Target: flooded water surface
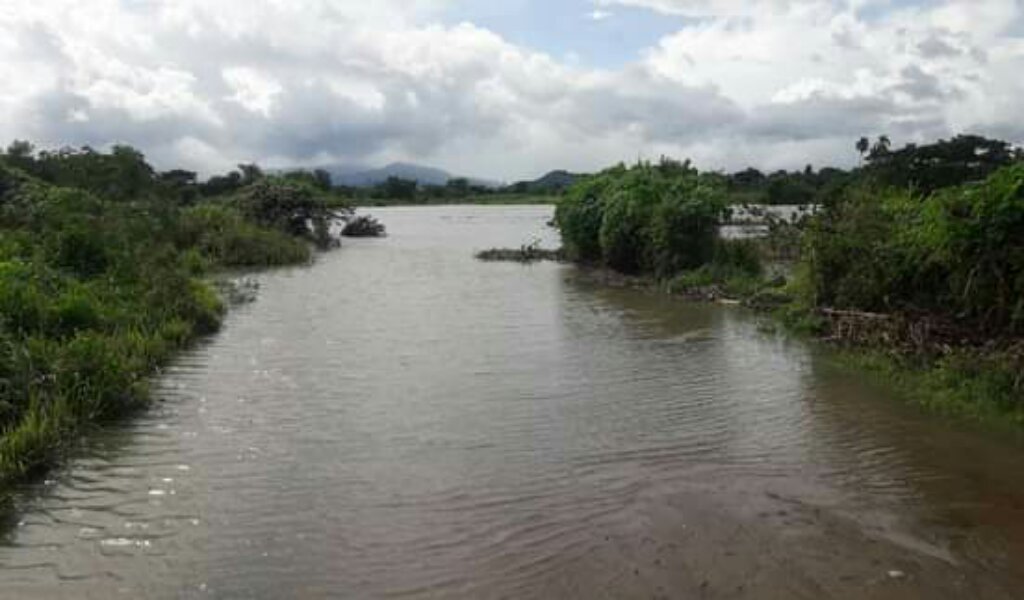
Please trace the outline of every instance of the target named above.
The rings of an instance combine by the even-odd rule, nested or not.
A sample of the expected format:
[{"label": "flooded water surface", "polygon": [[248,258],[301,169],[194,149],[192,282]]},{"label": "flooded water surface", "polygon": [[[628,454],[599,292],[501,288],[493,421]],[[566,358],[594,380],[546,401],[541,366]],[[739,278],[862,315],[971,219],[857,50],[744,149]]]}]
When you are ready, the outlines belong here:
[{"label": "flooded water surface", "polygon": [[642,291],[599,287],[567,265],[482,263],[471,258],[475,249],[557,241],[547,227],[550,207],[439,207],[379,209],[390,238],[352,241],[308,267],[260,273],[258,299],[231,311],[223,331],[184,355],[153,383],[159,401],[146,413],[88,436],[65,467],[20,490],[0,551],[0,598],[1019,598],[1024,596],[1024,452],[1019,442],[951,426],[903,405],[802,342],[760,332],[755,318],[739,308],[692,304]]}]

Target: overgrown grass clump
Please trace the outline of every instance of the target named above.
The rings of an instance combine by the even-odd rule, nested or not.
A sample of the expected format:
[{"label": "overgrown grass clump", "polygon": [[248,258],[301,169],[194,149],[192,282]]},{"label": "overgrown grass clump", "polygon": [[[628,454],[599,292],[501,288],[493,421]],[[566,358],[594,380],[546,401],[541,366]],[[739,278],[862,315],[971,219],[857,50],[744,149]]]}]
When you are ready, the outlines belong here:
[{"label": "overgrown grass clump", "polygon": [[205,204],[182,210],[179,242],[182,246],[194,249],[202,259],[217,265],[236,267],[250,267],[270,266],[308,262],[311,257],[310,246],[300,238],[250,223],[239,211],[223,205]]},{"label": "overgrown grass clump", "polygon": [[880,381],[893,387],[908,400],[930,412],[952,418],[977,422],[997,427],[1019,430],[1024,429],[1024,405],[1021,401],[1021,364],[1019,357],[1003,352],[986,352],[961,348],[943,356],[925,356],[896,353],[877,347],[847,347],[840,350],[838,355],[845,365],[867,372]]},{"label": "overgrown grass clump", "polygon": [[[147,401],[147,376],[198,336],[218,330],[225,307],[204,276],[217,268],[301,263],[310,260],[310,243],[320,239],[327,216],[315,198],[292,183],[267,178],[224,196],[195,201],[194,194],[171,193],[140,156],[122,151],[109,155],[92,151],[58,156],[0,155],[0,484],[44,467],[83,425],[123,413]],[[37,175],[9,166],[12,158]]]}]

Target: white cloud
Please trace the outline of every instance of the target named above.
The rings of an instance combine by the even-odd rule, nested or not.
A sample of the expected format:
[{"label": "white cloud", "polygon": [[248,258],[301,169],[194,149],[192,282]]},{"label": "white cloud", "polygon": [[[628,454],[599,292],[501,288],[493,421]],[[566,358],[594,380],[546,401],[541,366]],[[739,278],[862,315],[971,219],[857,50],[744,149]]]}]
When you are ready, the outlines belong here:
[{"label": "white cloud", "polygon": [[608,7],[617,5],[650,9],[665,14],[692,17],[712,17],[717,18],[742,16],[756,14],[762,14],[767,11],[786,10],[803,6],[821,4],[815,0],[595,0],[595,5]]},{"label": "white cloud", "polygon": [[224,98],[238,104],[249,111],[260,114],[269,118],[275,102],[275,98],[282,93],[283,87],[274,79],[253,68],[243,67],[229,67],[222,70],[222,77],[231,89],[233,93]]},{"label": "white cloud", "polygon": [[448,0],[313,0],[299,3],[280,0],[157,0],[131,3],[117,0],[8,0],[0,10],[0,110],[10,117],[0,124],[0,138],[27,137],[45,144],[129,142],[165,165],[182,164],[208,172],[245,160],[292,164],[337,161],[416,160],[472,175],[511,178],[531,176],[550,168],[594,169],[615,161],[662,154],[694,157],[710,167],[783,166],[855,160],[850,139],[888,132],[897,143],[974,129],[997,135],[1023,135],[1017,119],[1024,59],[1022,8],[1015,0],[955,1],[896,9],[886,0],[833,1],[821,0],[595,0],[591,20],[607,19],[618,5],[682,16],[678,31],[652,44],[640,59],[617,69],[586,68],[512,43],[493,32],[470,23],[447,26],[437,20]]},{"label": "white cloud", "polygon": [[595,21],[604,21],[610,19],[615,15],[613,13],[605,10],[595,9],[586,15],[590,20]]}]

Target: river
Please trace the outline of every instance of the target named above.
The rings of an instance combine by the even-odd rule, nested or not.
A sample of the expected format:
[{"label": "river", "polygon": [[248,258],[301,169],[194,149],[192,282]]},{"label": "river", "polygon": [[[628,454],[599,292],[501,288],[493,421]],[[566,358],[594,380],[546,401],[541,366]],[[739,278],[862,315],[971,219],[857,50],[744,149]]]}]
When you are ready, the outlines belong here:
[{"label": "river", "polygon": [[153,384],[158,401],[144,413],[86,436],[65,466],[20,489],[0,546],[0,598],[1020,598],[1024,593],[1024,450],[1019,442],[926,416],[833,362],[813,345],[762,331],[755,317],[737,307],[691,304],[644,291],[599,287],[567,265],[482,263],[471,258],[475,249],[555,241],[544,206],[391,208],[373,210],[390,230],[387,239],[353,240],[308,267],[261,272],[257,299],[231,310],[223,330],[180,357]]}]

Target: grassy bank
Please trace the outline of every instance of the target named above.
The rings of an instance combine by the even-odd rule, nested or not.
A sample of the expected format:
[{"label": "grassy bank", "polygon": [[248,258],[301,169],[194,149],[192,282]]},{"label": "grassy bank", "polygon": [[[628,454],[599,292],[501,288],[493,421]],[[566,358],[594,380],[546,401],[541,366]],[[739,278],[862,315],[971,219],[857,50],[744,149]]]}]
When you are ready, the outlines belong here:
[{"label": "grassy bank", "polygon": [[839,349],[843,360],[887,380],[911,400],[934,412],[1024,429],[1024,163],[994,167],[984,180],[938,187],[924,194],[889,184],[867,169],[818,212],[795,223],[770,223],[768,237],[756,240],[724,240],[717,236],[717,224],[727,216],[728,194],[713,176],[699,172],[687,163],[665,161],[656,165],[619,166],[585,179],[571,189],[557,207],[556,219],[569,258],[693,299],[737,301],[778,316],[793,331],[811,335]]},{"label": "grassy bank", "polygon": [[326,227],[329,216],[312,190],[293,182],[260,178],[227,194],[200,199],[167,186],[137,153],[127,157],[86,151],[60,156],[9,153],[0,157],[0,467],[0,486],[50,465],[82,428],[146,404],[148,376],[198,337],[218,330],[225,307],[208,280],[210,275],[223,268],[282,265],[309,262],[313,245],[330,246]]},{"label": "grassy bank", "polygon": [[925,357],[892,353],[881,347],[843,347],[836,351],[840,361],[889,385],[909,401],[931,412],[952,418],[976,422],[996,428],[1007,428],[1024,433],[1024,410],[1018,393],[1021,374],[1019,357],[1003,352],[955,351],[943,356]]}]

